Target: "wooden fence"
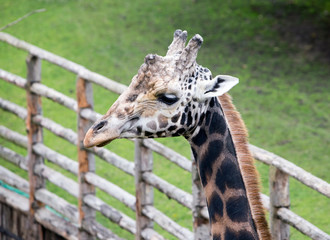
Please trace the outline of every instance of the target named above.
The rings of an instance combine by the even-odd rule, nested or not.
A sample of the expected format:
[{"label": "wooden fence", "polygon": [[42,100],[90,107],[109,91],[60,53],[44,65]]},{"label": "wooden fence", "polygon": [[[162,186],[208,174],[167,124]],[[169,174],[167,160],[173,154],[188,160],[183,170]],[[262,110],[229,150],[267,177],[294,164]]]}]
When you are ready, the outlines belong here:
[{"label": "wooden fence", "polygon": [[[27,109],[17,105],[0,97],[0,107],[26,121],[27,137],[0,125],[0,137],[28,150],[27,156],[23,156],[5,146],[0,146],[0,157],[18,166],[28,172],[29,182],[0,165],[0,181],[29,195],[28,199],[0,186],[0,201],[27,214],[30,224],[36,221],[42,225],[67,239],[122,239],[96,221],[96,211],[135,236],[136,239],[165,239],[153,227],[154,222],[177,239],[209,239],[209,231],[207,222],[208,214],[202,190],[194,163],[171,149],[151,139],[135,141],[135,164],[104,148],[85,149],[82,144],[84,134],[91,124],[101,116],[93,110],[93,97],[92,84],[97,84],[110,91],[119,94],[125,90],[126,86],[91,71],[82,66],[25,42],[0,31],[0,40],[28,52],[27,62],[27,75],[26,79],[0,69],[0,79],[6,81],[26,90],[27,100]],[[270,212],[271,231],[274,239],[289,239],[289,226],[292,226],[313,239],[330,239],[330,236],[290,210],[289,185],[289,177],[293,177],[303,184],[330,198],[330,184],[318,178],[283,158],[252,145],[249,145],[255,159],[270,166],[269,180],[270,184],[270,197],[261,194],[264,207]],[[41,77],[41,61],[47,61],[77,75],[76,86],[77,98],[73,99],[42,84]],[[156,152],[188,172],[192,172],[192,195],[164,180],[153,173],[153,165],[152,152]],[[193,221],[193,232],[186,228],[182,227],[155,207],[153,193],[154,188],[192,211]],[[106,179],[95,174],[95,155],[135,178],[136,195],[134,196]],[[77,133],[64,127],[50,119],[43,116],[40,98],[47,98],[77,113],[78,123]],[[78,162],[68,158],[43,144],[43,128],[77,146],[78,152]],[[117,199],[137,214],[135,219],[131,218],[108,204],[96,196],[96,188]],[[48,180],[77,199],[78,206],[71,204],[47,189],[45,184]],[[52,169],[45,164],[46,159],[78,177],[77,182]]]}]

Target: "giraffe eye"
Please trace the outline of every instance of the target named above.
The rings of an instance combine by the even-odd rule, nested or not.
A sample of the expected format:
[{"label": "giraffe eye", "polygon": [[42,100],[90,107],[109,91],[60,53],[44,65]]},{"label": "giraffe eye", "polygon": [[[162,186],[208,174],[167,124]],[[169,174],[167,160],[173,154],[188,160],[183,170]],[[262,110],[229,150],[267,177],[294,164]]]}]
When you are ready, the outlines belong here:
[{"label": "giraffe eye", "polygon": [[174,94],[169,94],[163,93],[165,94],[161,94],[157,97],[158,101],[159,101],[166,104],[167,105],[172,105],[178,101],[180,99]]}]

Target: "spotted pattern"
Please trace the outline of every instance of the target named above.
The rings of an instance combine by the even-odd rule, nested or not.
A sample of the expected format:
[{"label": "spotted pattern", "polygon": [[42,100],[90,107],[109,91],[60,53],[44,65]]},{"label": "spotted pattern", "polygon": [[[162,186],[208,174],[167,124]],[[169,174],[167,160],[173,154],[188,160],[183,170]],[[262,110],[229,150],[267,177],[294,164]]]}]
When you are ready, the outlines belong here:
[{"label": "spotted pattern", "polygon": [[248,220],[248,205],[247,198],[244,196],[240,196],[236,197],[233,197],[229,198],[226,202],[226,208],[227,216],[234,222],[247,222]]},{"label": "spotted pattern", "polygon": [[207,135],[205,130],[204,129],[200,129],[198,133],[198,134],[195,135],[192,140],[193,141],[195,145],[200,146],[204,144],[207,140]]},{"label": "spotted pattern", "polygon": [[208,203],[209,208],[209,212],[210,218],[212,222],[215,222],[216,218],[216,217],[220,217],[219,218],[223,216],[223,209],[224,205],[222,200],[218,194],[214,193],[213,193],[209,200],[209,205]]},{"label": "spotted pattern", "polygon": [[147,127],[148,127],[153,130],[156,130],[157,129],[157,125],[156,121],[151,121],[147,123]]},{"label": "spotted pattern", "polygon": [[224,135],[225,132],[227,128],[227,126],[224,118],[219,115],[221,114],[215,113],[214,113],[211,119],[211,120],[209,128],[209,134],[220,133],[218,134]]},{"label": "spotted pattern", "polygon": [[[213,98],[205,100],[198,100],[196,93],[198,89],[196,87],[197,83],[212,80],[212,74],[210,70],[193,62],[194,72],[180,67],[176,64],[179,56],[174,57],[175,61],[165,57],[161,58],[156,55],[148,55],[131,85],[131,94],[125,95],[123,102],[131,105],[122,106],[120,111],[116,111],[114,115],[121,119],[130,118],[126,115],[133,115],[134,121],[130,126],[130,131],[140,138],[150,138],[174,136],[183,136],[191,143],[193,156],[198,167],[201,181],[205,189],[212,189],[207,196],[208,207],[211,223],[222,222],[224,231],[220,234],[216,232],[213,236],[213,240],[256,239],[256,229],[252,219],[251,213],[245,193],[244,183],[238,166],[235,148],[222,110],[217,98]],[[235,232],[231,227],[248,222],[251,227]],[[217,78],[216,85],[220,86],[224,79]],[[176,81],[175,89],[171,88],[171,81]],[[195,38],[197,45],[201,45],[201,39]],[[155,89],[162,89],[160,92],[151,92]],[[232,194],[238,191],[243,194],[238,195]],[[134,105],[137,101],[142,106]],[[181,54],[182,50],[173,54]],[[121,107],[117,102],[117,109]],[[102,123],[94,127],[101,127]],[[187,38],[181,35],[181,39]]]},{"label": "spotted pattern", "polygon": [[199,164],[200,174],[201,179],[203,186],[206,186],[209,178],[210,178],[213,172],[213,165],[217,158],[212,157],[215,156],[219,156],[223,149],[223,145],[222,141],[218,140],[215,140],[210,143],[209,142],[208,150],[204,155],[202,158],[202,159]]},{"label": "spotted pattern", "polygon": [[[176,105],[175,113],[168,117],[162,114],[157,115],[156,119],[152,118],[145,124],[146,128],[142,126],[137,132],[141,132],[141,136],[146,138],[173,136],[184,136],[191,142],[193,155],[197,164],[202,184],[206,188],[213,178],[213,183],[216,188],[208,198],[208,208],[211,222],[214,223],[228,218],[232,223],[241,223],[248,222],[253,224],[250,228],[255,229],[247,199],[244,193],[245,189],[244,184],[237,161],[235,148],[222,110],[217,98],[212,98],[203,102],[198,102],[193,93],[196,89],[195,85],[197,81],[207,81],[212,79],[211,71],[198,65],[195,72],[190,75],[181,76],[181,90],[184,94]],[[251,229],[237,232],[227,227],[223,234],[214,234],[213,240],[224,239],[252,239],[256,235],[250,233]],[[232,197],[225,197],[227,192],[241,190],[244,195],[229,195]],[[132,95],[128,97],[128,101],[138,97]],[[217,84],[220,84],[222,80],[219,78]]]},{"label": "spotted pattern", "polygon": [[226,138],[226,146],[228,151],[231,155],[236,156],[236,152],[233,142],[230,132],[228,132],[228,134]]},{"label": "spotted pattern", "polygon": [[[234,224],[249,223],[251,227],[238,232],[227,227],[223,233],[213,235],[213,240],[224,239],[253,239],[257,236],[255,232],[251,234],[251,229],[256,230],[246,196],[244,184],[237,161],[235,148],[222,110],[217,98],[212,98],[203,102],[198,102],[194,95],[196,81],[207,81],[212,79],[211,72],[206,68],[197,65],[196,71],[189,76],[181,76],[181,90],[184,94],[175,105],[175,112],[168,117],[161,113],[136,128],[136,132],[138,136],[149,138],[173,136],[184,136],[190,141],[194,158],[198,167],[202,185],[206,188],[210,182],[214,184],[215,188],[212,194],[208,197],[208,209],[211,223],[215,223],[221,221],[229,221]],[[226,197],[227,191],[242,191],[244,195]],[[132,102],[136,100],[138,96],[137,94],[132,94],[127,97],[127,102]],[[142,89],[143,84],[135,86]],[[217,84],[220,84],[222,80],[219,78]]]},{"label": "spotted pattern", "polygon": [[232,229],[228,228],[226,228],[224,239],[225,240],[253,240],[255,239],[253,235],[249,232],[245,230],[242,230],[237,232]]},{"label": "spotted pattern", "polygon": [[222,162],[222,163],[216,174],[216,184],[222,193],[224,193],[226,189],[227,186],[227,188],[238,189],[244,189],[244,185],[243,180],[238,167],[233,161],[228,158],[225,158]]},{"label": "spotted pattern", "polygon": [[181,113],[180,115],[180,112],[178,113],[171,118],[172,123],[176,123],[180,117]]},{"label": "spotted pattern", "polygon": [[160,114],[158,117],[159,128],[166,128],[168,124],[168,120],[167,119],[164,115]]},{"label": "spotted pattern", "polygon": [[[200,178],[203,186],[208,189],[209,184],[212,184],[212,188],[216,187],[213,192],[207,197],[208,201],[208,207],[211,224],[220,221],[228,222],[232,224],[227,226],[235,226],[235,224],[245,224],[241,231],[236,231],[227,227],[223,233],[214,235],[212,239],[258,239],[256,229],[246,195],[245,187],[238,163],[234,144],[221,108],[216,98],[209,101],[209,107],[206,112],[200,113],[198,121],[196,121],[197,127],[190,139],[193,154],[199,168]],[[234,195],[239,192],[241,194]]]}]

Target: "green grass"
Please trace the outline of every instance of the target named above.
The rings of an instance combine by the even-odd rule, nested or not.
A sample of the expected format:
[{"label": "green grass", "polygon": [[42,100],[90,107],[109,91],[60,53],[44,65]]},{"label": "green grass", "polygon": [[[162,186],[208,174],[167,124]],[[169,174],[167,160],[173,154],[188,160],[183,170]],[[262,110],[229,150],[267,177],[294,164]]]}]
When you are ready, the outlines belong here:
[{"label": "green grass", "polygon": [[[291,161],[330,183],[329,120],[330,98],[328,93],[330,85],[330,71],[328,62],[322,60],[319,54],[307,52],[301,45],[290,42],[279,34],[275,27],[280,21],[272,13],[279,6],[272,6],[270,1],[244,0],[224,1],[161,1],[62,1],[46,0],[42,1],[2,0],[0,10],[0,27],[35,9],[46,8],[46,12],[33,15],[5,31],[19,38],[85,66],[89,69],[128,85],[132,77],[137,71],[147,53],[156,53],[164,55],[171,40],[173,31],[178,28],[187,29],[190,37],[197,32],[203,36],[204,42],[198,57],[198,63],[209,68],[215,74],[230,74],[240,78],[240,84],[231,91],[235,103],[242,115],[249,130],[251,143],[275,153]],[[330,233],[330,223],[328,215],[330,208],[329,200],[291,179],[291,207],[297,213],[306,218],[326,232]],[[75,75],[43,61],[42,81],[47,85],[75,98]],[[25,60],[27,53],[0,42],[0,68],[24,77],[26,73]],[[155,154],[154,168],[157,174],[187,191],[191,191],[190,176]],[[184,226],[191,229],[191,217],[189,212],[155,191],[155,205]],[[46,99],[42,101],[44,115],[69,128],[76,129],[76,117],[74,113]],[[97,159],[96,172],[134,194],[134,179]],[[76,147],[56,137],[46,130],[44,136],[46,145],[76,160]],[[26,92],[0,80],[0,96],[25,107],[25,93]],[[117,96],[98,87],[94,87],[94,99],[96,112],[105,113]],[[118,140],[106,147],[131,161],[134,155],[133,144],[125,140]],[[0,124],[25,134],[25,126],[23,121],[0,109]],[[190,158],[189,145],[181,138],[159,140]],[[268,191],[267,175],[269,167],[257,162],[257,167],[261,174],[264,193]],[[134,215],[120,204],[98,190],[98,196],[134,218]],[[133,239],[130,234],[125,233],[100,216],[100,221],[115,230],[112,230],[125,238]],[[26,154],[25,150],[14,146],[1,138],[0,143],[17,151],[22,154]],[[26,177],[22,171],[0,159],[0,164]],[[50,184],[47,187],[62,196],[67,196],[64,192]],[[292,230],[292,239],[306,239],[300,234]],[[293,6],[299,7],[309,1],[292,1]],[[288,4],[284,1],[277,1],[283,5]]]}]

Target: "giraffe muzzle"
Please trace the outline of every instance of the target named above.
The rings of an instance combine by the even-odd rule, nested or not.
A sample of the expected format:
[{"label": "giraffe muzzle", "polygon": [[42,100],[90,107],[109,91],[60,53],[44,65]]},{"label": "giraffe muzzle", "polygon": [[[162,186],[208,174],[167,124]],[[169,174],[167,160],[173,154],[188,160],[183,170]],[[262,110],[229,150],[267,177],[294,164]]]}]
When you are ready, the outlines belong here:
[{"label": "giraffe muzzle", "polygon": [[92,125],[90,129],[87,132],[85,136],[83,144],[84,144],[84,147],[89,148],[94,146],[101,147],[109,143],[120,136],[121,131],[119,129],[117,125],[113,124],[110,123],[109,120],[101,120]]}]

